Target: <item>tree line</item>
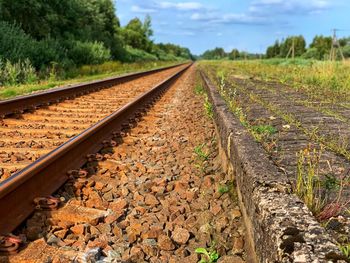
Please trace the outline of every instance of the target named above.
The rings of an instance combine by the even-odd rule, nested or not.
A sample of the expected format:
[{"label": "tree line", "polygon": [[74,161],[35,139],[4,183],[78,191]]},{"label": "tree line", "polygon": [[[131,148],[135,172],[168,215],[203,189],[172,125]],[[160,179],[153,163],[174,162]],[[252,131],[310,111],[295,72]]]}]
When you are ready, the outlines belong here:
[{"label": "tree line", "polygon": [[[306,42],[303,36],[299,35],[300,36],[291,36],[286,38],[281,41],[275,41],[275,43],[267,48],[266,53],[266,58],[285,58],[288,54],[292,47],[294,41],[294,48],[295,56],[307,59],[314,59],[323,60],[329,58],[330,53],[333,43],[332,37],[317,35],[315,36],[309,46],[307,48]],[[350,57],[350,38],[348,37],[338,39],[341,50],[343,54],[346,58]]]},{"label": "tree line", "polygon": [[198,57],[196,58],[200,59],[213,60],[228,59],[232,60],[249,59],[256,59],[260,57],[260,55],[256,53],[251,53],[243,51],[239,51],[238,49],[232,49],[232,51],[228,52],[226,52],[223,48],[219,47],[215,47],[217,48],[211,49],[206,51]]},{"label": "tree line", "polygon": [[116,9],[112,0],[53,0],[49,1],[43,0],[0,0],[0,61],[9,61],[13,63],[22,62],[31,63],[36,70],[42,70],[56,64],[60,67],[65,68],[74,67],[86,64],[98,64],[110,60],[116,60],[124,62],[191,59],[192,55],[188,49],[172,44],[156,44],[152,39],[153,34],[151,19],[148,15],[143,21],[138,18],[132,19],[126,26],[122,27],[116,13]]},{"label": "tree line", "polygon": [[[332,37],[322,36],[315,36],[308,47],[303,36],[299,35],[300,36],[291,36],[281,40],[282,41],[276,40],[274,44],[268,47],[265,54],[250,53],[236,49],[232,49],[230,52],[226,52],[223,48],[218,47],[206,51],[198,57],[200,59],[217,60],[222,59],[239,60],[246,59],[269,58],[284,58],[292,56],[292,47],[294,44],[294,56],[306,59],[316,59],[321,60],[328,59],[333,43]],[[345,37],[338,40],[342,52],[345,58],[350,58],[350,37]],[[341,56],[338,51],[338,56]]]}]

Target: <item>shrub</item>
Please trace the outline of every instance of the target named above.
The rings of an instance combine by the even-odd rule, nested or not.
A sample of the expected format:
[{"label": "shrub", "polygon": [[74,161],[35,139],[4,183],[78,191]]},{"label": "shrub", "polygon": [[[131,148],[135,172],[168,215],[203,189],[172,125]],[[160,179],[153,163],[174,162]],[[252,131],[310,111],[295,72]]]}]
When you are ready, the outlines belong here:
[{"label": "shrub", "polygon": [[67,62],[68,61],[67,56],[67,51],[63,44],[57,40],[52,39],[48,38],[49,39],[44,39],[35,43],[35,48],[32,53],[32,57],[30,59],[33,64],[35,68],[43,70],[45,68],[49,66],[54,62],[60,63],[63,68]]},{"label": "shrub", "polygon": [[104,62],[108,60],[110,60],[111,57],[110,50],[103,45],[102,43],[98,42],[87,42],[75,41],[72,47],[69,51],[68,53],[68,57],[74,61],[76,65],[93,64],[99,64]]},{"label": "shrub", "polygon": [[49,65],[54,61],[58,62],[64,60],[65,56],[65,51],[62,46],[58,41],[51,39],[45,39],[41,41],[37,41],[28,35],[19,27],[15,25],[0,21],[0,55],[3,59],[8,60],[12,63],[16,63],[20,61],[24,61],[29,60],[33,66],[37,69],[41,69]]},{"label": "shrub", "polygon": [[149,61],[157,61],[158,59],[156,56],[146,52],[142,50],[136,49],[129,46],[126,47],[127,57],[127,61],[130,62]]},{"label": "shrub", "polygon": [[318,52],[317,48],[309,48],[301,57],[305,59],[321,59],[321,55],[319,51]]},{"label": "shrub", "polygon": [[13,25],[6,22],[0,21],[0,56],[4,59],[9,60],[12,62],[16,62],[23,59],[30,58],[30,56],[33,52],[34,47],[33,46],[35,42],[32,38],[25,33],[21,28],[16,25]]},{"label": "shrub", "polygon": [[28,59],[24,60],[26,61],[21,62],[21,61],[15,63],[11,63],[8,59],[6,62],[0,60],[0,85],[15,85],[21,83],[32,83],[37,80],[37,78],[34,67],[33,67]]}]

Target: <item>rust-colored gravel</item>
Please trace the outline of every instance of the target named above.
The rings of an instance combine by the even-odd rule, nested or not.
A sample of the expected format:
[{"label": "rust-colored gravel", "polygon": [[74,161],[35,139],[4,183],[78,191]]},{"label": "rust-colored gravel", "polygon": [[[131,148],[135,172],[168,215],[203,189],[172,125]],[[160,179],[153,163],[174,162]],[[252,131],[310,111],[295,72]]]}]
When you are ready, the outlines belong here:
[{"label": "rust-colored gravel", "polygon": [[203,96],[194,94],[195,80],[195,70],[193,66],[173,86],[123,139],[123,143],[112,149],[104,149],[104,161],[88,163],[86,167],[90,174],[87,178],[72,179],[55,195],[65,200],[63,207],[51,212],[37,211],[18,232],[26,235],[28,239],[27,247],[18,255],[9,259],[14,262],[46,262],[49,258],[54,262],[70,262],[78,259],[82,262],[157,262],[197,262],[201,259],[194,249],[201,247],[214,250],[220,254],[219,262],[245,262],[244,241],[245,231],[233,187],[221,170],[213,122],[205,113],[203,105]]},{"label": "rust-colored gravel", "polygon": [[125,83],[109,88],[68,100],[39,109],[31,113],[26,113],[16,117],[0,119],[0,182],[9,177],[15,172],[22,169],[37,159],[70,139],[103,118],[114,112],[120,107],[151,88],[179,70],[184,65],[178,67],[169,69]]}]

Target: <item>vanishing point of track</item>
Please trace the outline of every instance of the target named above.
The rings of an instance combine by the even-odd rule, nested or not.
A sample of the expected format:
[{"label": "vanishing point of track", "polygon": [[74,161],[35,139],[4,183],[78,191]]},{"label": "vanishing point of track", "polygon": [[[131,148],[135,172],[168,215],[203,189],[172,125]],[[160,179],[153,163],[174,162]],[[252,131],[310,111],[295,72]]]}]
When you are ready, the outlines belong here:
[{"label": "vanishing point of track", "polygon": [[0,176],[6,175],[6,179],[0,182],[0,214],[5,215],[0,221],[0,236],[5,235],[11,232],[34,211],[36,206],[49,206],[55,203],[49,196],[59,188],[75,172],[90,158],[98,158],[97,152],[105,146],[115,145],[126,129],[192,64],[182,64],[176,66],[128,75],[120,77],[62,88],[22,97],[0,103],[0,113],[2,117],[0,127]]}]

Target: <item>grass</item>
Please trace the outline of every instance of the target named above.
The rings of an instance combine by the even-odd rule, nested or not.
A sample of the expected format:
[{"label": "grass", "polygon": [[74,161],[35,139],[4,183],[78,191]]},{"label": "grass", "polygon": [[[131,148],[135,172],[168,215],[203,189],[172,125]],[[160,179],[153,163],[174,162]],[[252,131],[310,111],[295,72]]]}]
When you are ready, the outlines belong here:
[{"label": "grass", "polygon": [[234,186],[234,182],[232,181],[230,181],[225,184],[220,184],[218,187],[218,192],[221,194],[229,193],[233,193]]},{"label": "grass", "polygon": [[350,260],[350,244],[342,244],[344,245],[339,245],[339,247],[344,256],[348,259],[349,262]]},{"label": "grass", "polygon": [[168,66],[173,65],[180,62],[155,62],[133,63],[127,63],[123,64],[119,62],[106,62],[106,63],[99,65],[84,66],[78,69],[75,69],[74,72],[69,72],[66,77],[59,79],[52,71],[49,78],[45,80],[41,80],[35,83],[11,86],[4,86],[0,87],[0,99],[7,99],[22,95],[28,94],[35,92],[49,89],[60,86],[79,83],[83,82],[96,80],[128,73],[153,69]]},{"label": "grass", "polygon": [[198,145],[194,148],[194,152],[199,160],[203,162],[208,160],[210,153],[204,151],[204,147],[207,145],[204,143],[199,145]]},{"label": "grass", "polygon": [[274,127],[270,125],[256,125],[251,127],[253,131],[260,135],[265,135],[269,136],[274,134],[277,133],[277,129]]},{"label": "grass", "polygon": [[204,255],[206,259],[203,259],[203,258],[198,262],[201,263],[216,263],[219,258],[220,257],[217,251],[213,249],[212,248],[208,250],[205,248],[198,248],[194,251],[198,254]]},{"label": "grass", "polygon": [[318,166],[321,155],[321,151],[317,152],[316,150],[305,149],[299,153],[297,168],[297,178],[296,183],[295,192],[304,202],[311,212],[315,215],[319,214],[324,206],[325,202],[322,193],[321,182],[319,178],[319,170]]},{"label": "grass", "polygon": [[213,110],[213,106],[209,101],[207,94],[205,97],[204,106],[205,111],[207,116],[212,119],[214,114]]}]

